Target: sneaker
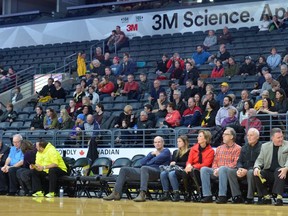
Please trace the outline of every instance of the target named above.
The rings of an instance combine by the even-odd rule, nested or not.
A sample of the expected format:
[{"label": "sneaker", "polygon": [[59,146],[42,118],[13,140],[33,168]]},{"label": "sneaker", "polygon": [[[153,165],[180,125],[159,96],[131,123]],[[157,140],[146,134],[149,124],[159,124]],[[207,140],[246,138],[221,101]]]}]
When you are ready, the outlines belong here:
[{"label": "sneaker", "polygon": [[44,197],[44,193],[41,191],[37,191],[37,192],[31,195],[34,197]]},{"label": "sneaker", "polygon": [[244,203],[244,198],[243,200],[242,196],[235,196],[237,197],[233,197],[232,202],[233,204],[237,204]]},{"label": "sneaker", "polygon": [[247,205],[251,204],[254,204],[254,199],[248,198],[247,198],[245,202],[245,204],[249,204]]},{"label": "sneaker", "polygon": [[45,195],[45,197],[50,198],[54,198],[55,197],[55,193],[53,192],[49,192],[49,193]]},{"label": "sneaker", "polygon": [[201,201],[203,203],[212,203],[213,201],[213,200],[212,196],[208,196],[204,197]]},{"label": "sneaker", "polygon": [[272,200],[270,199],[266,199],[262,197],[261,199],[261,197],[259,198],[258,199],[257,205],[267,205],[272,204]]},{"label": "sneaker", "polygon": [[223,204],[227,203],[227,197],[225,196],[219,196],[216,201],[217,204]]},{"label": "sneaker", "polygon": [[281,199],[277,199],[275,204],[273,205],[278,206],[283,206],[283,200]]}]

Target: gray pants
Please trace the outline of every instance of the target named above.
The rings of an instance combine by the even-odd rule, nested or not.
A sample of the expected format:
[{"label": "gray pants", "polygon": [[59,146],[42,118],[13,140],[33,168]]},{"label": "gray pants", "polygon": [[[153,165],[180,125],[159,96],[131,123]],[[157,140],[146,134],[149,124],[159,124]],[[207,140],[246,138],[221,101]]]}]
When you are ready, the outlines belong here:
[{"label": "gray pants", "polygon": [[237,177],[237,173],[236,175],[237,170],[235,169],[229,168],[228,171],[227,175],[231,191],[233,197],[240,196],[242,195],[239,184],[239,181],[247,180],[248,187],[247,198],[249,199],[253,199],[254,197],[255,187],[255,183],[254,179],[253,170],[252,169],[248,170],[246,177],[241,178]]},{"label": "gray pants", "polygon": [[151,181],[158,180],[160,176],[160,170],[156,168],[147,166],[143,166],[140,168],[125,167],[121,168],[121,169],[114,188],[115,192],[122,194],[123,187],[126,181],[129,180],[136,181],[140,180],[140,190],[143,191],[147,191],[148,183],[149,179]]}]

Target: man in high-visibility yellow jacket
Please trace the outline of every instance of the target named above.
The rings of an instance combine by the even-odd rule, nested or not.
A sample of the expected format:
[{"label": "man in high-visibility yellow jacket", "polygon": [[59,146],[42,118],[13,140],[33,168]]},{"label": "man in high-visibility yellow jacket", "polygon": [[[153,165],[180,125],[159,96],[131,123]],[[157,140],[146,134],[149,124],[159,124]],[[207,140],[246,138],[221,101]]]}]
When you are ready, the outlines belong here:
[{"label": "man in high-visibility yellow jacket", "polygon": [[55,196],[55,192],[57,188],[57,182],[58,178],[62,176],[67,175],[67,168],[60,154],[52,144],[42,140],[38,141],[40,142],[36,142],[37,151],[35,164],[30,164],[30,169],[33,170],[32,175],[32,189],[34,193],[33,196],[36,197],[43,197],[44,195],[44,191],[42,182],[46,181],[45,180],[46,176],[48,176],[49,184],[49,192],[45,196],[51,198]]}]

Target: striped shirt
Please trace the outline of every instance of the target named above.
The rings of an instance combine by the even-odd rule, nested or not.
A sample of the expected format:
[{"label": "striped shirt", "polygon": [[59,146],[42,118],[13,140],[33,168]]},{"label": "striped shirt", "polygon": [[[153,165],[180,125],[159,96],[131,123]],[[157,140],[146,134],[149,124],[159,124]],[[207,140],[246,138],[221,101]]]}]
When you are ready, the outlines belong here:
[{"label": "striped shirt", "polygon": [[222,166],[230,167],[231,168],[235,168],[240,154],[241,148],[241,146],[240,146],[235,143],[231,146],[227,146],[226,144],[220,145],[222,146],[217,147],[216,152],[212,166],[213,169],[216,169]]}]

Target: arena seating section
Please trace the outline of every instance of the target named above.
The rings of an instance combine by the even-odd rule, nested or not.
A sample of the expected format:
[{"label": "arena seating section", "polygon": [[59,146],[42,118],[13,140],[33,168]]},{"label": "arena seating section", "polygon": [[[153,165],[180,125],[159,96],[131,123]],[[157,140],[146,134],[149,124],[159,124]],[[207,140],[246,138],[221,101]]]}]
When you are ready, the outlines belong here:
[{"label": "arena seating section", "polygon": [[[167,56],[172,56],[174,52],[178,52],[183,59],[191,57],[196,45],[202,44],[207,32],[198,31],[193,33],[191,32],[159,35],[135,37],[130,40],[130,46],[121,49],[117,56],[122,57],[123,52],[128,52],[134,61],[145,63],[139,65],[136,75],[136,80],[139,80],[139,74],[143,72],[147,73],[148,79],[153,80],[156,78],[155,70],[156,66],[156,61],[160,60],[163,53],[169,54]],[[94,41],[87,41],[68,43],[62,43],[14,48],[7,48],[0,50],[1,57],[0,62],[4,65],[8,66],[12,65],[17,72],[30,66],[34,66],[39,68],[41,64],[55,64],[59,67],[63,66],[63,61],[65,57],[83,50],[90,54],[90,47],[99,41]],[[228,50],[236,59],[239,64],[242,64],[245,56],[250,55],[254,61],[261,55],[268,56],[270,52],[271,47],[276,47],[280,55],[285,49],[285,45],[288,41],[288,31],[287,29],[282,32],[274,31],[270,33],[266,32],[258,32],[258,26],[249,28],[245,27],[237,29],[230,27],[230,31],[233,37],[233,42],[227,46]],[[244,89],[252,90],[254,84],[257,80],[257,76],[249,77],[244,77],[236,76],[230,79],[226,78],[213,79],[207,78],[205,82],[211,83],[215,86],[216,92],[219,91],[219,84],[224,81],[230,82],[232,91],[236,94],[236,103],[240,98],[240,92]],[[31,120],[35,113],[32,107],[26,106],[22,109],[15,110],[19,113],[17,122],[9,123],[0,123],[0,129],[5,130],[3,138],[8,140],[11,130],[24,130],[29,128]],[[112,101],[109,97],[103,101],[105,109],[117,117],[127,103],[131,103],[139,116],[139,111],[143,109],[143,106],[148,100],[134,101],[129,101],[122,97]],[[67,105],[75,89],[75,83],[70,89],[66,89],[68,93],[66,101],[59,101],[49,104],[59,113],[60,108]],[[201,77],[206,77],[211,73],[212,68],[207,64],[200,67]],[[213,54],[218,51],[219,46],[215,46],[208,51]],[[271,72],[275,78],[279,75],[280,70],[278,69]],[[169,80],[165,80],[160,83],[167,88]],[[215,31],[217,36],[222,30]]]}]

